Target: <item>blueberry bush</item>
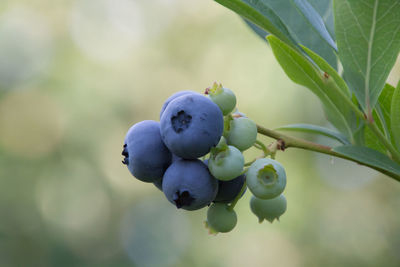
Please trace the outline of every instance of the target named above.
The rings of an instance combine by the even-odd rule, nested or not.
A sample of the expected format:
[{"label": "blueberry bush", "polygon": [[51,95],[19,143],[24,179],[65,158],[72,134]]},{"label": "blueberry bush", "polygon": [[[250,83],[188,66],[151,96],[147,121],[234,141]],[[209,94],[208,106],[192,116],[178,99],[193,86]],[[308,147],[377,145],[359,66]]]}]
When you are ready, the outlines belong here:
[{"label": "blueberry bush", "polygon": [[[323,106],[327,120],[334,126],[335,131],[314,125],[298,124],[282,126],[276,132],[258,125],[258,132],[276,139],[283,144],[283,148],[296,147],[323,153],[353,161],[379,171],[400,182],[400,115],[400,82],[395,86],[385,83],[398,55],[400,47],[400,5],[398,1],[385,0],[381,1],[375,0],[362,1],[350,0],[321,1],[295,0],[291,1],[247,0],[217,0],[215,1],[239,14],[250,26],[258,34],[268,42],[277,60],[289,78],[294,82],[307,88],[319,98]],[[319,135],[328,136],[341,142],[341,146],[331,147],[321,144],[316,144],[281,134],[281,131],[290,131],[309,132]]]},{"label": "blueberry bush", "polygon": [[[234,209],[236,204],[248,188],[251,194],[250,209],[262,223],[264,219],[271,223],[285,213],[287,206],[286,199],[283,194],[287,179],[284,167],[275,158],[276,153],[291,148],[298,148],[342,158],[374,169],[395,180],[400,181],[400,81],[396,87],[386,82],[400,51],[400,2],[391,0],[339,0],[331,1],[301,0],[283,1],[261,0],[214,0],[220,4],[238,14],[252,30],[268,43],[276,59],[291,81],[307,88],[320,99],[327,120],[334,129],[308,124],[292,124],[273,129],[259,125],[235,108],[238,100],[233,91],[216,82],[202,93],[194,91],[180,91],[169,97],[161,108],[160,122],[146,121],[135,123],[127,133],[123,149],[123,162],[134,176],[144,182],[154,183],[177,208],[192,210],[208,207],[206,225],[211,233],[225,233],[231,231],[237,223],[238,217]],[[314,142],[287,134],[289,132],[305,132],[330,138],[339,142],[337,146]],[[260,156],[246,160],[242,152],[252,147],[260,150]],[[259,134],[276,140],[267,145],[258,139]]]}]

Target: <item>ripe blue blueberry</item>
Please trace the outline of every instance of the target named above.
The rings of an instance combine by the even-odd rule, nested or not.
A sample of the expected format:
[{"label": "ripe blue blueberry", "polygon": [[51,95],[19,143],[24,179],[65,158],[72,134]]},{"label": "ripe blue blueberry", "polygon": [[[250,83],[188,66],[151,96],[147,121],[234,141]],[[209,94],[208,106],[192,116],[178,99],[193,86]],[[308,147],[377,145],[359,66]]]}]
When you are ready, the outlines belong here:
[{"label": "ripe blue blueberry", "polygon": [[247,178],[247,185],[249,189],[253,194],[255,196],[262,199],[269,199],[274,198],[278,196],[284,191],[286,184],[286,174],[284,169],[282,165],[278,162],[272,159],[268,158],[263,158],[257,160],[251,165],[246,174]]},{"label": "ripe blue blueberry", "polygon": [[145,182],[153,182],[163,177],[164,173],[170,164],[172,156],[170,152],[161,139],[160,130],[160,125],[157,121],[145,120],[134,125],[129,129],[126,135],[122,154],[124,157],[123,164],[127,165],[130,172],[138,179]]},{"label": "ripe blue blueberry", "polygon": [[[214,202],[229,203],[231,203],[236,197],[240,192],[242,188],[245,181],[245,175],[243,174],[231,180],[227,181],[223,181],[219,180],[219,186],[218,190],[217,195],[214,200]],[[241,194],[244,195],[245,191]]]},{"label": "ripe blue blueberry", "polygon": [[162,116],[162,115],[166,108],[172,100],[183,95],[190,94],[195,94],[202,95],[198,93],[193,91],[180,91],[176,93],[175,93],[168,98],[164,103],[161,110],[160,115],[160,120]]},{"label": "ripe blue blueberry", "polygon": [[152,183],[160,190],[161,192],[162,190],[162,183],[163,179],[161,178],[159,179],[158,179]]},{"label": "ripe blue blueberry", "polygon": [[278,197],[270,199],[261,199],[254,196],[253,195],[250,201],[250,207],[253,213],[258,217],[259,221],[259,223],[262,223],[264,219],[268,220],[271,224],[275,219],[279,220],[279,217],[283,214],[284,214],[287,208],[287,203],[286,199],[283,194],[278,196]]},{"label": "ripe blue blueberry", "polygon": [[208,98],[198,94],[186,94],[175,99],[170,102],[162,115],[160,123],[161,127],[161,135],[164,142],[171,152],[184,159],[195,159],[205,155],[210,152],[211,147],[215,146],[219,141],[223,131],[223,116],[219,107]]},{"label": "ripe blue blueberry", "polygon": [[166,197],[171,203],[175,204],[177,208],[181,208],[187,210],[196,210],[204,207],[211,203],[214,200],[218,190],[218,182],[210,173],[206,165],[199,160],[186,160],[182,159],[173,162],[164,174],[162,186],[163,191]]},{"label": "ripe blue blueberry", "polygon": [[251,119],[244,117],[237,117],[239,118],[234,117],[230,122],[229,129],[225,136],[228,144],[234,146],[240,150],[243,151],[249,148],[253,145],[256,140],[257,136],[257,127],[255,123]]},{"label": "ripe blue blueberry", "polygon": [[236,226],[237,222],[237,216],[235,211],[229,208],[229,206],[223,203],[213,203],[208,209],[207,213],[207,217],[206,226],[209,230],[210,234],[216,234],[220,232],[223,233],[229,232]]}]

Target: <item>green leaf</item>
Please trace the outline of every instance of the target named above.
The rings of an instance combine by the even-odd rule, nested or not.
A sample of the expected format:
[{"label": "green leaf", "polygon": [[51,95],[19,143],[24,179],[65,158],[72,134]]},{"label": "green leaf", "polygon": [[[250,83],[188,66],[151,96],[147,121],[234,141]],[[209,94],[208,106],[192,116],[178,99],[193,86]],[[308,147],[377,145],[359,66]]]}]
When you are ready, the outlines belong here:
[{"label": "green leaf", "polygon": [[350,143],[346,137],[340,133],[331,130],[327,128],[315,125],[307,124],[292,124],[284,126],[274,129],[277,130],[303,132],[316,134],[328,137],[336,140],[346,145]]},{"label": "green leaf", "polygon": [[[298,8],[295,3],[291,0],[282,1],[278,0],[215,0],[215,1],[237,13],[245,19],[250,28],[260,36],[264,37],[268,34],[273,34],[283,41],[291,45],[296,46],[300,43],[314,50],[333,66],[336,68],[337,64],[337,59],[334,50],[331,46],[335,42],[326,42],[327,38],[322,37],[319,32],[314,27],[310,27],[310,22]],[[322,23],[329,22],[332,29],[331,0],[310,0],[310,8],[319,9],[314,13],[317,17],[319,12],[323,12]],[[329,35],[328,30],[324,34],[325,36]],[[319,30],[322,31],[321,25],[319,25]]]},{"label": "green leaf", "polygon": [[391,110],[392,100],[395,89],[394,87],[389,84],[385,84],[385,86],[380,95],[378,101],[379,105],[382,115],[383,119],[386,124],[386,125],[389,130],[389,133],[392,137],[392,133],[390,132],[391,126]]},{"label": "green leaf", "polygon": [[[373,111],[373,116],[374,120],[379,128],[384,134],[388,140],[390,140],[394,145],[393,136],[390,130],[390,113],[392,98],[394,90],[394,87],[389,84],[385,84],[385,86],[380,96],[379,97],[378,102]],[[364,143],[366,146],[386,154],[387,150],[383,143],[376,137],[376,136],[368,126],[364,125]]]},{"label": "green leaf", "polygon": [[291,80],[310,89],[321,101],[324,107],[328,120],[344,134],[348,137],[352,137],[352,132],[345,113],[344,115],[340,107],[346,102],[341,91],[334,81],[332,77],[327,77],[312,63],[302,54],[290,47],[274,36],[270,34],[267,38],[272,48],[273,52],[279,63]]},{"label": "green leaf", "polygon": [[[353,102],[352,100],[357,101],[354,96],[354,100],[346,83],[336,70],[329,65],[326,61],[314,52],[306,47],[301,46],[303,49],[319,68],[327,74],[332,77],[335,82],[341,91],[339,93],[343,94],[343,98],[347,98]],[[355,132],[359,130],[359,122],[354,112],[348,104],[343,102],[343,103],[339,102],[335,104],[339,106],[339,108],[346,118],[352,130],[353,134],[351,139],[353,143],[358,143],[354,141],[356,140]],[[356,107],[358,105],[355,103]]]},{"label": "green leaf", "polygon": [[[394,87],[389,84],[385,84],[384,88],[373,111],[373,118],[378,127],[380,131],[384,133],[385,137],[393,143],[394,145],[393,136],[390,130],[390,112],[392,98],[394,90]],[[362,138],[358,144],[363,145],[383,153],[385,154],[387,153],[387,149],[384,144],[380,141],[368,126],[362,121],[362,130],[361,136]]]},{"label": "green leaf", "polygon": [[400,82],[399,82],[393,94],[391,105],[391,115],[390,113],[391,121],[391,133],[392,131],[394,141],[398,149],[400,149]]},{"label": "green leaf", "polygon": [[[370,128],[365,125],[364,126],[364,145],[370,148],[378,151],[385,154],[387,150],[380,140],[375,135]],[[376,116],[374,113],[374,117]]]},{"label": "green leaf", "polygon": [[347,145],[345,146],[341,146],[333,148],[333,151],[338,153],[350,159],[354,159],[361,164],[374,168],[392,177],[397,176],[396,180],[400,180],[400,165],[391,160],[388,156],[372,149],[361,146],[357,146]]},{"label": "green leaf", "polygon": [[[278,15],[289,31],[295,42],[310,48],[326,60],[332,66],[336,69],[337,63],[337,59],[333,48],[311,27],[309,22],[299,10],[293,1],[293,0],[242,0],[257,8],[260,6],[267,6],[274,11],[276,15]],[[263,13],[264,16],[268,17],[267,14]],[[282,40],[278,35],[277,37]],[[321,0],[325,2],[327,0]]]},{"label": "green leaf", "polygon": [[267,43],[266,37],[269,33],[259,27],[253,23],[245,19],[243,19],[246,24],[260,37],[263,41]]},{"label": "green leaf", "polygon": [[327,29],[334,40],[335,40],[334,31],[333,7],[333,1],[331,0],[309,0],[309,2],[316,10],[320,15],[324,21],[324,23]]},{"label": "green leaf", "polygon": [[294,3],[299,10],[301,14],[302,14],[312,27],[313,30],[327,43],[337,52],[337,48],[335,43],[328,31],[321,16],[319,14],[307,0],[293,0]]},{"label": "green leaf", "polygon": [[388,0],[334,0],[334,6],[335,26],[336,36],[339,52],[339,57],[343,65],[345,76],[361,105],[369,115],[377,101],[381,91],[398,55],[400,47],[400,1]]},{"label": "green leaf", "polygon": [[251,5],[239,0],[214,0],[224,6],[230,9],[247,20],[256,25],[266,32],[273,34],[277,36],[282,40],[292,46],[296,46],[296,42],[292,38],[289,32],[286,27],[272,9],[265,5],[260,1],[249,1],[251,2],[255,2]]},{"label": "green leaf", "polygon": [[321,57],[317,54],[308,48],[304,46],[301,46],[303,49],[307,54],[321,70],[325,72],[333,78],[335,82],[341,90],[345,97],[350,98],[351,98],[351,94],[349,89],[346,83],[333,67]]},{"label": "green leaf", "polygon": [[393,95],[395,88],[389,84],[385,84],[385,86],[380,95],[378,99],[378,103],[376,105],[374,110],[373,111],[374,120],[376,121],[379,128],[384,134],[388,140],[390,140],[394,145],[393,133],[392,135],[391,128],[391,117],[391,104]]}]

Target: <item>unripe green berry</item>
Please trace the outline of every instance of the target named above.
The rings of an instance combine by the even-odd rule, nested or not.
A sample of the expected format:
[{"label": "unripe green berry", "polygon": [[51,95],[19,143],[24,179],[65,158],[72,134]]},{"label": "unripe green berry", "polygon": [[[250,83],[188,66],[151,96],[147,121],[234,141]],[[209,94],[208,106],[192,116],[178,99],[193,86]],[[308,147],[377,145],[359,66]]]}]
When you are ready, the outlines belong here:
[{"label": "unripe green berry", "polygon": [[286,198],[283,196],[285,195],[281,195],[277,197],[272,199],[261,199],[254,196],[253,195],[250,201],[250,207],[253,213],[258,217],[259,221],[259,223],[262,223],[264,219],[268,220],[271,224],[275,219],[279,220],[279,217],[283,214],[284,214],[287,208],[287,203]]},{"label": "unripe green berry", "polygon": [[215,149],[211,151],[211,156],[208,162],[208,167],[212,175],[219,180],[228,181],[233,179],[239,176],[242,172],[244,165],[244,158],[240,150],[232,146],[227,146],[226,148],[221,150]]},{"label": "unripe green berry", "polygon": [[282,165],[278,162],[272,159],[268,158],[263,158],[257,160],[251,165],[246,174],[247,178],[247,185],[250,191],[257,197],[263,199],[269,199],[274,198],[278,196],[284,191],[286,184],[286,174],[284,169]]},{"label": "unripe green berry", "polygon": [[224,116],[230,114],[228,113],[232,112],[236,105],[236,97],[234,93],[229,89],[222,86],[222,84],[218,84],[214,82],[213,86],[209,88],[206,89],[206,94],[208,94],[210,98],[214,103],[218,105],[222,112]]},{"label": "unripe green berry", "polygon": [[236,226],[237,222],[237,216],[235,211],[230,209],[228,205],[223,203],[213,203],[208,209],[207,213],[207,217],[206,226],[209,230],[211,234],[215,234],[219,232],[224,233],[229,232]]},{"label": "unripe green berry", "polygon": [[249,118],[242,117],[234,118],[230,122],[229,128],[225,135],[228,144],[234,146],[240,150],[243,151],[251,147],[255,143],[257,136],[257,127],[255,123]]}]

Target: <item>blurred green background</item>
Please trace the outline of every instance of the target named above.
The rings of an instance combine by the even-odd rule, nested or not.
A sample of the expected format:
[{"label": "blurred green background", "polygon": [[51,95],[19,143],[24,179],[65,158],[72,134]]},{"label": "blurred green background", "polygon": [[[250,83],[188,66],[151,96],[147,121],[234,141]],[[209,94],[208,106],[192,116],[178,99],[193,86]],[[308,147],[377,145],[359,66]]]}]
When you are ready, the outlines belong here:
[{"label": "blurred green background", "polygon": [[[232,233],[210,236],[203,225],[206,209],[190,212],[178,210],[151,184],[145,184],[133,178],[121,161],[122,144],[126,132],[132,124],[145,119],[157,120],[160,108],[167,97],[180,90],[193,90],[201,92],[215,81],[221,82],[237,94],[239,109],[260,124],[272,128],[291,123],[312,123],[325,126],[325,119],[317,99],[305,89],[295,85],[285,76],[267,45],[247,28],[240,18],[213,1],[161,0],[1,0],[0,5],[0,266],[269,266],[400,266],[400,185],[388,178],[358,165],[304,151],[290,149],[276,156],[286,167],[288,183],[285,193],[289,208],[279,222],[260,224],[249,208],[249,191],[237,205],[239,223]],[[399,61],[389,80],[394,85],[400,77]],[[250,150],[245,153],[249,159],[257,155],[257,151]]]}]

